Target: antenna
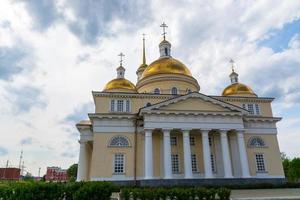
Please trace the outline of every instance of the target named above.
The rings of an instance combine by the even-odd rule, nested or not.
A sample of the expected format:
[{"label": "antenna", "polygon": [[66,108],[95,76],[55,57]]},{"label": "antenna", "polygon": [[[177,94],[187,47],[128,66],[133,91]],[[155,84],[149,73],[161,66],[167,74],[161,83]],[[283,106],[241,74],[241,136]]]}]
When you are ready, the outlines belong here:
[{"label": "antenna", "polygon": [[19,169],[21,169],[21,165],[23,156],[23,149],[22,149],[20,154],[19,165]]}]

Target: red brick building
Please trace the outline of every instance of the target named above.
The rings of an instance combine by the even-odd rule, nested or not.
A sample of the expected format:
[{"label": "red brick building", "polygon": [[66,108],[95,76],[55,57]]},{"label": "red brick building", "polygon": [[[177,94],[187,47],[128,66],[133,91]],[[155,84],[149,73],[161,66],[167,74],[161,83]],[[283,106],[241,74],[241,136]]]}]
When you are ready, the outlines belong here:
[{"label": "red brick building", "polygon": [[67,171],[66,169],[62,169],[59,167],[47,167],[46,178],[45,176],[46,181],[67,181],[68,177],[67,175]]},{"label": "red brick building", "polygon": [[0,168],[0,180],[19,180],[20,176],[20,169],[18,168]]}]

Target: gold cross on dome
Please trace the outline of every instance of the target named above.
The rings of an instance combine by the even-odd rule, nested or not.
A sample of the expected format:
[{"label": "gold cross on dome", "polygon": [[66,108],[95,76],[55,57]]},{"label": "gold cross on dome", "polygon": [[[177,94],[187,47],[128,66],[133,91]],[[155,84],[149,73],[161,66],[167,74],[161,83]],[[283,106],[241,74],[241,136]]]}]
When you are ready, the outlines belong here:
[{"label": "gold cross on dome", "polygon": [[163,23],[159,26],[163,28],[163,33],[162,34],[165,40],[166,31],[166,27],[167,29],[168,27],[165,23],[164,21]]},{"label": "gold cross on dome", "polygon": [[234,72],[234,68],[235,62],[233,59],[230,59],[229,63],[231,64],[232,72]]},{"label": "gold cross on dome", "polygon": [[120,56],[120,66],[122,66],[123,58],[125,56],[122,52],[117,56]]}]

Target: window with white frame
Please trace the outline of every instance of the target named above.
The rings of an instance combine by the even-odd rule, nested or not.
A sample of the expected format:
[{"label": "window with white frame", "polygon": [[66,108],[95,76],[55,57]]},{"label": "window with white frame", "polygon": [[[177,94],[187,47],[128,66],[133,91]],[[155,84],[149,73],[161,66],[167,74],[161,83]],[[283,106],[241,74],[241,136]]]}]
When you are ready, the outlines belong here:
[{"label": "window with white frame", "polygon": [[110,107],[112,113],[113,111],[114,113],[115,104],[115,100],[113,98],[111,101],[111,109]]},{"label": "window with white frame", "polygon": [[113,112],[130,112],[130,100],[118,99],[112,99],[110,102],[110,111]]},{"label": "window with white frame", "polygon": [[130,146],[130,142],[129,141],[126,137],[122,136],[116,136],[114,137],[110,140],[110,141],[108,145],[110,147],[128,147]]},{"label": "window with white frame", "polygon": [[176,87],[172,87],[171,92],[172,95],[177,95],[178,93],[178,89]]},{"label": "window with white frame", "polygon": [[264,154],[260,153],[256,154],[255,155],[256,164],[257,172],[266,172],[265,162],[264,158]]},{"label": "window with white frame", "polygon": [[197,161],[196,154],[192,154],[191,157],[192,171],[194,173],[198,172],[197,167]]},{"label": "window with white frame", "polygon": [[114,173],[117,174],[123,174],[125,171],[125,165],[124,167],[125,162],[125,158],[124,154],[116,153],[118,154],[114,154]]},{"label": "window with white frame", "polygon": [[211,158],[210,162],[211,160],[211,164],[212,172],[215,172],[215,168],[216,170],[215,165],[215,159],[213,154],[211,154],[210,158]]},{"label": "window with white frame", "polygon": [[172,146],[176,146],[177,144],[177,137],[175,136],[171,136],[170,138],[170,142]]},{"label": "window with white frame", "polygon": [[154,94],[160,94],[160,89],[159,88],[155,88],[154,90]]},{"label": "window with white frame", "polygon": [[260,137],[254,136],[256,137],[251,137],[248,142],[248,146],[251,147],[257,147],[255,148],[260,147],[266,147],[266,145],[263,139]]},{"label": "window with white frame", "polygon": [[195,137],[194,136],[190,136],[190,145],[193,146],[195,145]]},{"label": "window with white frame", "polygon": [[124,101],[122,100],[117,100],[117,112],[123,112],[124,106]]},{"label": "window with white frame", "polygon": [[242,104],[243,109],[244,109],[248,110],[250,115],[260,115],[260,108],[259,104]]},{"label": "window with white frame", "polygon": [[173,154],[171,155],[172,169],[172,173],[177,174],[175,173],[179,173],[179,155],[177,154]]},{"label": "window with white frame", "polygon": [[255,104],[255,111],[256,115],[260,115],[260,108],[258,104]]},{"label": "window with white frame", "polygon": [[128,100],[126,100],[126,112],[129,112],[130,110],[130,101]]}]

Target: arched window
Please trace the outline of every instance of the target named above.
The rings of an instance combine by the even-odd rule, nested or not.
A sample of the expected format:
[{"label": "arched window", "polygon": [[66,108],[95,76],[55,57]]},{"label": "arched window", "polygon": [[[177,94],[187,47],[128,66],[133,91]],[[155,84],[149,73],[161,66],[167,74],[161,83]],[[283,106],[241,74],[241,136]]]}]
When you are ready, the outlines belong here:
[{"label": "arched window", "polygon": [[168,56],[168,50],[169,49],[165,48],[165,55]]},{"label": "arched window", "polygon": [[175,87],[174,86],[171,90],[171,94],[173,95],[177,95],[178,93],[178,89]]},{"label": "arched window", "polygon": [[129,147],[130,145],[129,139],[123,136],[116,136],[112,138],[109,143],[108,146],[113,147]]},{"label": "arched window", "polygon": [[155,88],[154,90],[154,94],[160,94],[160,89],[159,88]]},{"label": "arched window", "polygon": [[248,146],[251,147],[264,147],[266,146],[265,143],[262,138],[258,137],[252,137],[249,139]]},{"label": "arched window", "polygon": [[152,105],[149,101],[146,105],[146,107],[148,107]]},{"label": "arched window", "polygon": [[188,94],[192,92],[191,89],[187,88],[186,93]]}]

